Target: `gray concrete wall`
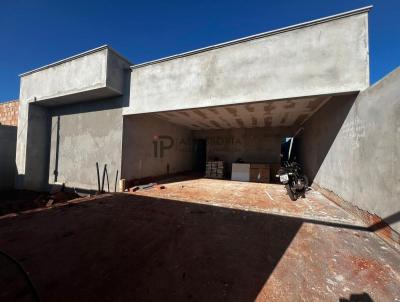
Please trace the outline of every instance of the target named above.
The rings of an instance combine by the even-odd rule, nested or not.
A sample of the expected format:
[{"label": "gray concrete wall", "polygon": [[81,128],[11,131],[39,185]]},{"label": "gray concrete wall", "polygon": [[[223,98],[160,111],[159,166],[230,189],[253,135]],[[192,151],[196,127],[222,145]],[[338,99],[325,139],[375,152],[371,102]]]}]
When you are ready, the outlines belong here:
[{"label": "gray concrete wall", "polygon": [[338,93],[363,90],[369,85],[368,15],[366,10],[353,14],[333,18],[323,21],[317,21],[306,25],[246,39],[236,43],[230,43],[226,46],[216,46],[206,51],[198,51],[153,63],[133,66],[131,77],[131,89],[130,106],[124,109],[124,114],[152,112],[251,102],[314,95]]},{"label": "gray concrete wall", "polygon": [[130,62],[123,58],[108,46],[104,46],[40,68],[21,75],[21,88],[20,99],[41,104],[59,105],[69,103],[115,96],[123,94],[124,82],[124,69],[129,70]]},{"label": "gray concrete wall", "polygon": [[[71,105],[52,108],[50,112],[51,120],[51,139],[50,148],[48,184],[61,183],[65,183],[67,187],[88,190],[98,190],[98,185],[96,163],[98,163],[100,171],[100,183],[102,180],[102,175],[106,164],[110,188],[110,191],[114,191],[115,187],[118,188],[117,172],[119,180],[121,174],[122,122],[122,109],[123,97],[100,100],[91,102],[87,102]],[[105,180],[105,190],[107,191],[107,181]]]},{"label": "gray concrete wall", "polygon": [[192,134],[190,129],[168,122],[153,115],[132,115],[130,116],[124,116],[124,129],[122,167],[122,178],[130,180],[165,175],[169,173],[174,173],[192,170]]},{"label": "gray concrete wall", "polygon": [[[359,208],[384,219],[400,211],[399,197],[400,193],[400,98],[400,67],[371,87],[363,91],[356,97],[339,100],[327,104],[322,108],[304,125],[305,129],[302,138],[302,157],[307,172],[314,177],[314,182],[323,188],[330,190],[343,199]],[[389,220],[391,227],[400,233],[400,221]]]},{"label": "gray concrete wall", "polygon": [[11,189],[14,187],[14,182],[16,170],[15,158],[16,150],[17,128],[16,126],[10,126],[0,125],[0,190]]},{"label": "gray concrete wall", "polygon": [[281,142],[282,138],[292,135],[292,129],[288,128],[241,128],[237,129],[217,130],[205,130],[193,131],[195,138],[207,140],[207,158],[211,160],[216,157],[228,164],[228,171],[230,171],[231,164],[239,158],[248,163],[280,163]]},{"label": "gray concrete wall", "polygon": [[[130,81],[129,62],[106,45],[26,73],[21,76],[19,122],[16,157],[17,172],[16,187],[20,189],[47,190],[52,182],[65,182],[67,186],[90,190],[97,190],[97,181],[96,162],[99,162],[101,173],[107,163],[110,184],[114,189],[116,173],[120,173],[122,134],[122,107],[127,105],[129,101]],[[58,124],[58,117],[60,117],[58,136],[54,131]],[[54,174],[54,170],[58,171],[57,180]],[[58,168],[55,170],[56,158]]]},{"label": "gray concrete wall", "polygon": [[21,77],[21,99],[30,99],[34,97],[38,100],[42,100],[57,97],[63,95],[75,93],[90,89],[94,89],[106,86],[107,58],[107,49],[103,50],[80,57],[76,59],[35,72]]},{"label": "gray concrete wall", "polygon": [[25,188],[43,191],[47,190],[47,176],[49,164],[48,165],[49,147],[50,121],[49,112],[47,108],[31,104],[29,110],[28,132],[27,137],[26,171],[28,172],[24,177],[24,184]]}]

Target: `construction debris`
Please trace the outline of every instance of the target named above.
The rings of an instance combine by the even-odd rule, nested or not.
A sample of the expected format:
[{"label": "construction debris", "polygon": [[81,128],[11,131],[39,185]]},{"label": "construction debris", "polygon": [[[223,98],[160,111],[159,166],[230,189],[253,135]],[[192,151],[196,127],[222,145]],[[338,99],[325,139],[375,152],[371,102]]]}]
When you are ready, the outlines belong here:
[{"label": "construction debris", "polygon": [[157,183],[150,183],[148,184],[136,186],[129,188],[129,192],[134,192],[140,190],[144,190],[149,189],[157,185]]}]

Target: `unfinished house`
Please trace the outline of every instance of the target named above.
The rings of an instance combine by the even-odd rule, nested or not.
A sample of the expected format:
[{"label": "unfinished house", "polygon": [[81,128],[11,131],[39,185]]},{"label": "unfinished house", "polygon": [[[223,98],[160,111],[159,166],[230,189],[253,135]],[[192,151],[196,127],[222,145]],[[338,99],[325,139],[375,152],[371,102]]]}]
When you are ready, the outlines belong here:
[{"label": "unfinished house", "polygon": [[[121,178],[126,180],[126,186],[136,180],[196,170],[205,173],[207,160],[219,160],[224,162],[223,177],[232,178],[232,164],[239,159],[246,164],[264,164],[265,182],[273,182],[280,159],[283,139],[296,136],[296,155],[313,183],[338,195],[361,208],[384,217],[392,214],[387,210],[396,206],[398,189],[394,166],[397,152],[395,99],[388,87],[396,76],[396,72],[373,87],[369,86],[368,13],[369,7],[184,53],[141,64],[134,65],[107,45],[22,74],[21,83],[17,159],[18,172],[17,187],[45,191],[54,183],[65,183],[67,187],[85,190],[98,190],[97,164],[101,179],[105,168],[111,190],[119,190]],[[244,178],[250,180],[251,167],[244,165]],[[379,173],[368,165],[372,160],[383,173]],[[386,204],[374,205],[376,199],[384,199]]]},{"label": "unfinished house", "polygon": [[[140,64],[133,63],[108,46],[103,46],[21,74],[20,101],[16,158],[17,171],[16,188],[45,191],[58,184],[80,192],[105,191],[116,192],[182,173],[191,173],[220,179],[220,187],[226,192],[232,192],[243,183],[274,183],[287,138],[295,138],[291,151],[303,167],[314,190],[322,193],[369,224],[384,223],[384,237],[395,245],[399,243],[400,224],[398,218],[400,189],[399,111],[400,85],[400,69],[396,70],[371,87],[369,81],[368,15],[370,6],[352,11],[235,40]],[[213,199],[208,191],[215,185],[205,182],[193,192],[192,200]],[[390,292],[398,295],[398,289],[392,283]],[[277,198],[270,190],[271,203]],[[256,296],[252,295],[243,300],[254,300]],[[243,200],[252,194],[250,188]],[[325,215],[321,209],[319,218]]]}]

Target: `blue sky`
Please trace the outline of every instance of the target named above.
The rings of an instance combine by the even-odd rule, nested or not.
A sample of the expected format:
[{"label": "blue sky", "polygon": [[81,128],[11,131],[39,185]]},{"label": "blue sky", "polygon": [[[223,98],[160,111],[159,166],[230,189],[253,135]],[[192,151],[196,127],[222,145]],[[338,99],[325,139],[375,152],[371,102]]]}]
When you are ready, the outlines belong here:
[{"label": "blue sky", "polygon": [[139,63],[182,52],[318,18],[369,5],[375,5],[370,14],[370,48],[371,82],[375,82],[400,65],[400,0],[364,1],[360,0],[314,1],[250,1],[217,0],[185,1],[166,0],[162,1],[124,1],[44,0],[1,0],[0,8],[0,101],[18,98],[19,90],[19,81],[18,74],[104,44],[108,44],[135,63]]}]

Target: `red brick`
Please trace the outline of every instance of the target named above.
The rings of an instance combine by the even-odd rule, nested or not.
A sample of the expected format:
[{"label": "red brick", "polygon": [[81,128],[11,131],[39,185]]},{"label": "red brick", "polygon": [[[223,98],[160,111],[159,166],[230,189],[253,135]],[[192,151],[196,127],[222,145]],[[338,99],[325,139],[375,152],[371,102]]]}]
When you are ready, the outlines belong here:
[{"label": "red brick", "polygon": [[17,126],[18,120],[19,101],[17,100],[12,100],[14,101],[9,101],[2,103],[0,101],[0,124],[5,125]]}]

